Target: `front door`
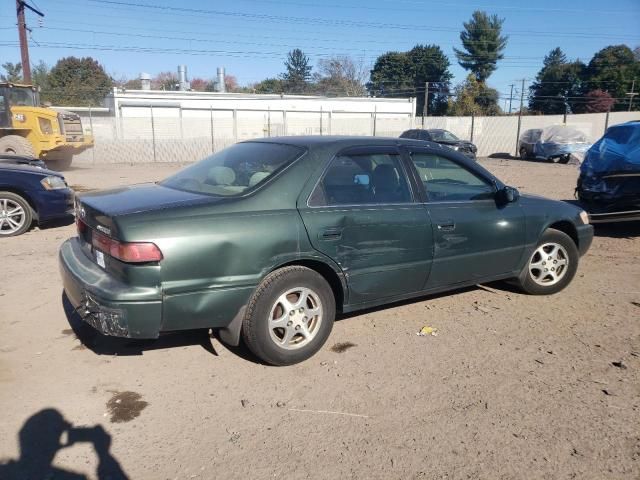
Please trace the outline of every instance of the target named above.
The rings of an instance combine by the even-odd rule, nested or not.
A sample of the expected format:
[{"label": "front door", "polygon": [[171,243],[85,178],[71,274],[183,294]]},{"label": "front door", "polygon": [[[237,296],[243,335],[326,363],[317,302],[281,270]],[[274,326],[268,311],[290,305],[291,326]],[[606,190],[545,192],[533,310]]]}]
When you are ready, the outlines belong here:
[{"label": "front door", "polygon": [[426,191],[427,199],[425,206],[432,220],[434,240],[434,262],[426,286],[427,290],[497,276],[516,270],[524,253],[525,233],[525,218],[518,202],[499,206],[496,202],[496,188],[489,177],[482,169],[468,166],[452,155],[428,149],[415,149],[409,154]]},{"label": "front door", "polygon": [[424,285],[430,269],[433,251],[432,230],[427,211],[414,197],[399,153],[395,147],[369,147],[345,151],[334,157],[306,203],[299,206],[311,243],[315,248],[335,261],[344,271],[349,289],[349,304],[355,304],[370,302],[389,297],[420,291]]}]

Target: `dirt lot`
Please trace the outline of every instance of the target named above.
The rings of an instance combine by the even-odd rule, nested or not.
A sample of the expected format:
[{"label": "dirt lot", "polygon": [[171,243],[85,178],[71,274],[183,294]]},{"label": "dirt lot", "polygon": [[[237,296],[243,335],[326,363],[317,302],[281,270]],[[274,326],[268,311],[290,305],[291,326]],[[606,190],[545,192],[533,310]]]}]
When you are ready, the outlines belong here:
[{"label": "dirt lot", "polygon": [[[600,229],[570,288],[552,297],[529,297],[494,284],[491,290],[473,288],[355,315],[337,322],[327,345],[311,360],[293,367],[275,368],[257,364],[244,349],[231,350],[204,332],[168,336],[152,343],[106,339],[78,321],[63,304],[56,254],[61,241],[74,234],[73,226],[32,231],[22,237],[2,240],[0,302],[0,461],[20,461],[35,471],[42,464],[96,478],[119,478],[119,468],[131,479],[249,478],[512,479],[562,478],[601,479],[640,478],[640,225],[624,224],[616,228]],[[481,162],[505,181],[521,190],[561,199],[571,198],[577,172],[576,167],[491,159]],[[178,166],[114,166],[76,168],[66,173],[69,183],[87,189],[161,179]],[[20,465],[12,462],[0,468],[0,478],[10,478]],[[438,328],[438,336],[416,336],[425,324]]]}]

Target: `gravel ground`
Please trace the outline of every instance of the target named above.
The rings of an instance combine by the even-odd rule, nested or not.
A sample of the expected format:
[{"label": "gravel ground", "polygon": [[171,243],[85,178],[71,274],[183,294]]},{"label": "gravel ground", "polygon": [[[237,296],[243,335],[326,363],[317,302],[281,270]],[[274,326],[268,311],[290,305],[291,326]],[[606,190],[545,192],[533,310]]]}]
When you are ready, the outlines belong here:
[{"label": "gravel ground", "polygon": [[[21,237],[2,240],[0,296],[0,409],[0,478],[46,478],[42,473],[19,477],[15,472],[25,465],[33,473],[53,464],[51,478],[64,478],[60,471],[72,471],[90,478],[119,478],[144,479],[239,478],[522,479],[552,478],[607,479],[640,478],[640,225],[631,223],[600,229],[571,286],[553,297],[524,296],[501,285],[464,290],[373,310],[338,321],[326,346],[312,359],[295,367],[275,368],[256,363],[245,349],[229,349],[203,331],[171,335],[148,342],[109,339],[78,323],[63,300],[56,255],[61,242],[74,234],[74,226],[34,230]],[[577,172],[576,167],[486,158],[480,163],[518,189],[559,199],[572,198]],[[74,168],[65,175],[78,190],[157,180],[178,169],[176,165],[111,166]],[[438,329],[438,336],[416,336],[425,324]]]}]

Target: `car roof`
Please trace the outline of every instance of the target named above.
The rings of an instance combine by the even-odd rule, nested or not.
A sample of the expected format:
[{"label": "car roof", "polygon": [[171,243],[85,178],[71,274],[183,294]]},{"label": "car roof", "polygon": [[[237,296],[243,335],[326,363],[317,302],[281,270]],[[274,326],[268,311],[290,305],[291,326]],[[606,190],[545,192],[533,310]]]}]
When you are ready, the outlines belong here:
[{"label": "car roof", "polygon": [[336,147],[363,146],[395,146],[400,145],[425,146],[425,143],[434,148],[440,149],[442,146],[436,143],[404,138],[394,137],[349,136],[319,136],[286,136],[263,138],[248,140],[245,142],[274,143],[292,145],[305,148],[324,147]]}]

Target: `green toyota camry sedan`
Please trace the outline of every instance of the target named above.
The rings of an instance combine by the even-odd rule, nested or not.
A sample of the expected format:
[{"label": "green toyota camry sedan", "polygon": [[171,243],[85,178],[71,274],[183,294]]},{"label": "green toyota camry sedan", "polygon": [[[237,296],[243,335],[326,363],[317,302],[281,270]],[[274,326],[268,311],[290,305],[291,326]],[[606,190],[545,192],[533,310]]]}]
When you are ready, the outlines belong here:
[{"label": "green toyota camry sedan", "polygon": [[241,338],[258,358],[273,365],[293,364],[309,358],[325,344],[338,311],[344,313],[488,281],[510,279],[528,294],[553,294],[563,289],[575,275],[580,257],[591,245],[593,230],[586,213],[570,204],[522,194],[459,153],[434,143],[404,139],[325,136],[272,138],[239,143],[189,166],[164,181],[80,195],[76,205],[78,235],[62,244],[59,257],[65,293],[85,321],[106,335],[135,338],[156,338],[163,332],[203,328],[216,329],[223,341],[236,346]]}]

